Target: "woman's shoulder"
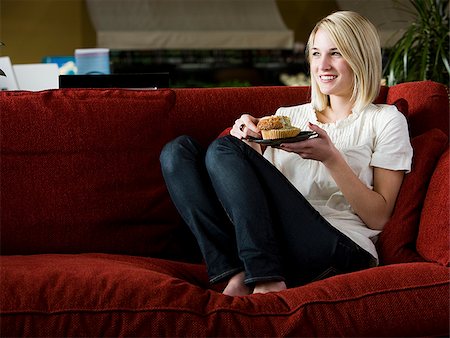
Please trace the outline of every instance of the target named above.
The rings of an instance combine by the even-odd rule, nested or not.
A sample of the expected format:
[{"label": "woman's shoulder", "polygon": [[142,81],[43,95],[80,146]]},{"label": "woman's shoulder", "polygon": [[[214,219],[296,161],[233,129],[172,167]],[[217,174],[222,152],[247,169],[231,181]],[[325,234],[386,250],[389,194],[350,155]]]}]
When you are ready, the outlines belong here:
[{"label": "woman's shoulder", "polygon": [[401,122],[406,121],[406,117],[403,113],[399,111],[395,105],[383,104],[370,104],[365,111],[365,115],[371,118],[376,122],[384,124],[393,121],[397,121]]},{"label": "woman's shoulder", "polygon": [[404,116],[402,112],[401,113],[395,105],[385,104],[371,104],[367,107],[366,111],[374,115],[375,116]]},{"label": "woman's shoulder", "polygon": [[378,138],[386,139],[390,139],[392,137],[404,137],[409,140],[408,125],[405,115],[399,111],[395,105],[381,104],[372,104],[370,110],[372,113],[372,123],[373,129]]}]

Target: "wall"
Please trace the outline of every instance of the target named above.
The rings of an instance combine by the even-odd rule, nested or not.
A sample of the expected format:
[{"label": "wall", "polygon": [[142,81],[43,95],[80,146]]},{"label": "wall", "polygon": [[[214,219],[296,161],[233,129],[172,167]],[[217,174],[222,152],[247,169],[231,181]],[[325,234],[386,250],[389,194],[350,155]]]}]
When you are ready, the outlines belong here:
[{"label": "wall", "polygon": [[335,0],[276,0],[280,13],[287,27],[294,31],[295,40],[306,43],[310,33],[317,21],[334,11],[339,9]]},{"label": "wall", "polygon": [[[86,5],[84,0],[0,0],[0,38],[7,46],[0,48],[0,55],[7,55],[11,57],[13,63],[27,63],[40,62],[43,56],[52,55],[73,55],[75,48],[87,48],[96,46],[96,34],[89,17]],[[357,10],[370,17],[379,29],[385,29],[385,41],[395,31],[400,32],[405,23],[405,19],[399,15],[405,13],[392,11],[392,6],[396,3],[408,3],[408,0],[381,0],[373,1],[351,0],[275,0],[287,27],[294,31],[296,41],[306,42],[308,36],[316,21],[328,14],[340,8]],[[386,16],[391,12],[391,17]]]},{"label": "wall", "polygon": [[[7,55],[11,57],[13,63],[28,63],[41,62],[42,56],[53,55],[73,55],[75,48],[88,48],[96,46],[96,35],[88,14],[84,0],[0,0],[0,38],[7,46],[0,48],[0,55]],[[305,41],[309,33],[316,21],[337,8],[336,2],[332,0],[276,0],[278,7],[287,27],[294,31],[296,40]]]},{"label": "wall", "polygon": [[24,63],[36,63],[41,62],[43,56],[54,55],[74,55],[74,48],[84,48],[95,47],[96,43],[95,31],[90,21],[84,0],[0,0],[0,40],[7,45],[0,49],[0,55],[10,56],[13,63],[17,64]]}]

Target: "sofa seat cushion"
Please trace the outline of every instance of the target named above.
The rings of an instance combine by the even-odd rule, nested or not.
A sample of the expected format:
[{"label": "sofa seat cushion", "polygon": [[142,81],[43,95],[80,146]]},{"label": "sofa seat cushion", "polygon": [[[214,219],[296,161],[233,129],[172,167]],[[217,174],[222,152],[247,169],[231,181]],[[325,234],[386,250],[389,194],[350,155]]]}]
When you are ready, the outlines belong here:
[{"label": "sofa seat cushion", "polygon": [[3,254],[66,253],[91,252],[126,253],[137,255],[176,254],[187,240],[177,226],[177,216],[167,194],[160,170],[159,155],[161,149],[173,136],[168,120],[169,112],[174,104],[175,96],[172,90],[141,91],[113,89],[103,90],[68,89],[52,91],[32,92],[0,92],[1,136],[1,250]]},{"label": "sofa seat cushion", "polygon": [[359,272],[334,277],[282,292],[238,297],[225,296],[207,287],[207,276],[204,266],[149,258],[102,254],[1,256],[0,322],[2,335],[39,336],[255,336],[401,336],[445,335],[448,330],[449,299],[441,296],[449,293],[449,276],[447,268],[431,263],[412,263],[378,267]]}]

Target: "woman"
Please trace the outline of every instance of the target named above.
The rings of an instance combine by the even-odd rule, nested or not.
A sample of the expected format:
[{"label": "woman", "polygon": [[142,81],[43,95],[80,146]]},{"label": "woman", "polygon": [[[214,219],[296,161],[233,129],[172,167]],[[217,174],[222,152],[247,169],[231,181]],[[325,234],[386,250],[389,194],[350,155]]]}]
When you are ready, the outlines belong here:
[{"label": "woman", "polygon": [[412,152],[405,117],[393,106],[371,104],[379,92],[381,77],[381,57],[379,37],[373,25],[366,19],[355,12],[341,11],[332,14],[318,22],[310,35],[306,50],[311,70],[311,103],[279,109],[276,114],[289,116],[293,125],[316,132],[318,136],[305,141],[281,144],[278,148],[261,148],[259,144],[245,140],[249,137],[262,137],[257,126],[258,118],[245,114],[236,120],[229,136],[214,141],[205,152],[191,137],[183,136],[166,145],[161,154],[162,170],[171,196],[180,214],[195,235],[207,265],[211,283],[227,281],[223,294],[234,296],[278,291],[338,273],[354,271],[374,266],[378,263],[374,241],[391,215],[405,173],[410,170]]}]

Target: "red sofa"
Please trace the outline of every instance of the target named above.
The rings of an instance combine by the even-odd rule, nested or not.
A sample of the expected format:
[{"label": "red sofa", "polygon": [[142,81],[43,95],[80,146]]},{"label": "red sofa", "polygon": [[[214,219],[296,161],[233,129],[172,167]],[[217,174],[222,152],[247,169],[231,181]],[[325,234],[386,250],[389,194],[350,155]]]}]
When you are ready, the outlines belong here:
[{"label": "red sofa", "polygon": [[383,87],[376,102],[394,104],[408,117],[414,151],[413,170],[404,180],[393,216],[378,241],[381,265],[364,271],[340,275],[281,292],[230,298],[219,293],[221,286],[210,286],[195,241],[176,213],[168,195],[160,172],[159,155],[162,146],[176,135],[190,134],[206,145],[221,133],[244,111],[260,116],[273,113],[277,107],[302,103],[308,100],[308,87],[271,87],[155,90],[149,91],[87,89],[65,89],[37,92],[0,92],[1,135],[1,225],[0,335],[37,337],[102,336],[273,336],[447,336],[449,331],[449,149],[447,136],[449,131],[449,98],[446,86],[427,81]]}]

